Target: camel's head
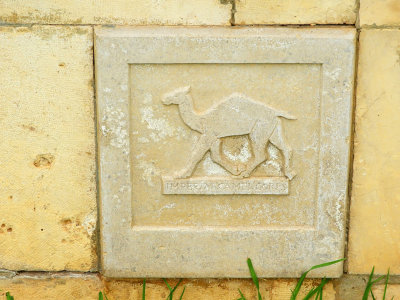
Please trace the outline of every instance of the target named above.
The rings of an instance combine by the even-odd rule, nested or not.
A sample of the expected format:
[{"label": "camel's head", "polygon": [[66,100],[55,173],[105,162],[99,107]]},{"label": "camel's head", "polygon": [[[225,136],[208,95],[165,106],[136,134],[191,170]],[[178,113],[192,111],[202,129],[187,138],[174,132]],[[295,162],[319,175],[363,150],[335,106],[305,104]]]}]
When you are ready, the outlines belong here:
[{"label": "camel's head", "polygon": [[162,99],[162,103],[165,105],[177,104],[178,105],[182,103],[185,99],[190,90],[190,86],[185,86],[187,87],[182,87],[175,90],[171,92],[165,94]]}]

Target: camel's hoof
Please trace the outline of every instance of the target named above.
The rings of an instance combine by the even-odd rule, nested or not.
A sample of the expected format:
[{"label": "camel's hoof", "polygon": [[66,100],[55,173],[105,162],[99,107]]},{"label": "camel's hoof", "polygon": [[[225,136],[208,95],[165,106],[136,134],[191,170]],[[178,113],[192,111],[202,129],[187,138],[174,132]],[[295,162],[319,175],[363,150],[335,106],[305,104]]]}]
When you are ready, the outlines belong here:
[{"label": "camel's hoof", "polygon": [[285,172],[285,176],[288,177],[289,180],[292,180],[296,175],[296,173],[295,172],[290,170],[291,171]]}]

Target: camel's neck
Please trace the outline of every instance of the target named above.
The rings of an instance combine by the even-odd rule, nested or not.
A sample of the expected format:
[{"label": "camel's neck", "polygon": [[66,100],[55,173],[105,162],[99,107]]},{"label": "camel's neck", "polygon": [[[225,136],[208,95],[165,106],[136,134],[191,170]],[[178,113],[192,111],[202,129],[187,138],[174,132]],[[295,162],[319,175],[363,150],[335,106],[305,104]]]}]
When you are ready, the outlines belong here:
[{"label": "camel's neck", "polygon": [[179,104],[179,108],[180,114],[185,124],[191,128],[192,129],[202,133],[203,131],[201,120],[200,116],[194,111],[193,103],[192,99],[190,95],[186,95],[184,101],[183,101]]}]

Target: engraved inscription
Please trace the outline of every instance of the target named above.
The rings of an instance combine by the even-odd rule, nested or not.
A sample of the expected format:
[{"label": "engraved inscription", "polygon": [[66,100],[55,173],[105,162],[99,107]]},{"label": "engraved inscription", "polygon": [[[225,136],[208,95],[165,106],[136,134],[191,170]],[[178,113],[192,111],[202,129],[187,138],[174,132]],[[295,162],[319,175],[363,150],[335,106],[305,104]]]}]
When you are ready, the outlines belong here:
[{"label": "engraved inscription", "polygon": [[[201,113],[195,111],[190,93],[190,85],[175,90],[164,95],[162,102],[166,105],[177,104],[181,117],[184,123],[193,130],[198,131],[201,135],[185,167],[169,177],[176,179],[182,179],[190,177],[205,154],[209,151],[211,159],[230,173],[232,178],[228,178],[223,181],[223,188],[219,189],[213,180],[206,184],[205,180],[212,180],[208,178],[204,178],[199,182],[203,188],[189,188],[187,183],[180,181],[175,181],[177,185],[172,185],[172,181],[163,177],[164,187],[164,193],[205,194],[286,194],[288,189],[288,182],[284,176],[286,187],[277,189],[269,187],[266,182],[270,181],[270,177],[263,177],[254,181],[246,183],[248,187],[237,189],[232,180],[249,177],[255,169],[267,159],[266,148],[269,142],[281,151],[284,163],[283,170],[284,175],[290,180],[295,176],[295,172],[291,169],[291,161],[292,151],[284,136],[281,118],[292,120],[297,119],[287,112],[278,110],[256,101],[242,94],[236,93],[232,94],[206,111]],[[221,149],[221,139],[227,137],[243,136],[248,134],[253,154],[247,162],[239,161],[234,162],[226,157]],[[263,186],[263,182],[265,187],[260,192],[252,186]],[[228,184],[231,179],[232,184]]]},{"label": "engraved inscription", "polygon": [[282,195],[287,195],[289,192],[289,181],[287,178],[279,177],[253,178],[238,179],[222,178],[215,178],[203,177],[184,179],[177,179],[165,177],[163,179],[163,194],[209,194],[213,195],[220,194],[259,194]]}]

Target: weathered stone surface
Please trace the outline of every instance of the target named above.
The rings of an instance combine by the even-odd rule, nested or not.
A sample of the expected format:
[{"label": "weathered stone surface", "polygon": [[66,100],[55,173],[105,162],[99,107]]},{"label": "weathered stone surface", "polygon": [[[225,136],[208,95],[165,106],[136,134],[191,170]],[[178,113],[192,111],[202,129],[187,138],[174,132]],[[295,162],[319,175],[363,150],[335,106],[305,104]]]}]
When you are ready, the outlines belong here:
[{"label": "weathered stone surface", "polygon": [[356,19],[356,0],[300,0],[296,1],[288,0],[277,1],[259,0],[237,0],[236,5],[235,23],[238,24],[354,24]]},{"label": "weathered stone surface", "polygon": [[[144,28],[128,29],[98,29],[95,42],[99,132],[100,183],[102,210],[102,257],[105,275],[121,277],[238,277],[249,276],[245,261],[248,256],[253,259],[262,277],[295,277],[312,265],[339,258],[343,256],[352,100],[355,29],[338,29],[196,28]],[[289,182],[289,195],[255,195],[255,189],[246,195],[165,195],[162,191],[162,176],[169,176],[178,181],[203,180],[236,183],[275,177]],[[342,272],[342,265],[338,264],[312,275],[339,276]]]},{"label": "weathered stone surface", "polygon": [[391,273],[400,273],[400,263],[399,259],[400,247],[400,211],[399,202],[400,158],[399,154],[400,142],[400,120],[399,116],[400,106],[400,71],[399,56],[400,30],[362,30],[360,38],[360,56],[358,72],[357,103],[355,122],[356,126],[355,131],[354,158],[349,244],[349,273],[369,273],[373,265],[377,271],[384,274],[390,266]]},{"label": "weathered stone surface", "polygon": [[146,0],[139,0],[131,1],[127,0],[105,1],[81,1],[77,0],[69,1],[60,1],[44,0],[40,1],[10,0],[2,0],[0,3],[0,23],[23,24],[29,23],[50,24],[135,24],[139,25],[148,24],[173,25],[181,24],[194,25],[228,25],[230,20],[231,10],[231,4],[223,4],[218,0],[156,0],[152,1]]},{"label": "weathered stone surface", "polygon": [[[41,275],[31,274],[19,275],[11,279],[0,278],[0,297],[3,297],[8,290],[14,296],[16,300],[23,299],[37,300],[42,299],[66,299],[93,300],[98,299],[98,292],[103,290],[109,300],[126,300],[130,299],[134,300],[141,299],[142,295],[142,280],[100,280],[98,276],[87,274],[84,275],[68,273],[64,275],[57,274]],[[255,287],[251,280],[225,279],[219,280],[184,280],[177,289],[174,295],[174,299],[181,295],[184,287],[186,287],[183,299],[198,300],[202,300],[206,299],[213,300],[229,300],[236,299],[240,297],[238,290],[239,288],[247,299],[256,299],[257,295]],[[264,300],[274,300],[289,299],[290,291],[296,284],[296,280],[266,280],[260,279],[260,291]],[[146,300],[158,300],[167,298],[169,292],[167,287],[163,281],[159,280],[147,280],[146,285]],[[299,295],[300,298],[304,297],[309,290],[320,282],[316,280],[305,280]],[[328,283],[324,289],[324,299],[331,300],[335,299],[335,293],[332,283]],[[169,284],[173,285],[177,284],[178,280],[168,280]]]},{"label": "weathered stone surface", "polygon": [[33,27],[0,27],[0,50],[2,57],[0,61],[0,194],[0,268],[16,270],[88,270],[96,268],[96,258],[94,237],[96,222],[95,149],[93,106],[92,28],[85,27],[31,26]]},{"label": "weathered stone surface", "polygon": [[[387,286],[386,293],[386,298],[384,299],[396,299],[400,294],[400,284],[390,284]],[[376,299],[383,299],[383,295],[385,290],[385,286],[383,285],[375,285],[377,286],[373,286],[372,290]],[[373,297],[369,298],[372,299],[372,298]]]},{"label": "weathered stone surface", "polygon": [[374,26],[400,26],[400,2],[397,0],[378,0],[380,1],[372,0],[360,0],[360,10],[359,15],[360,21],[360,25],[363,26],[369,25]]},{"label": "weathered stone surface", "polygon": [[[200,300],[206,299],[227,300],[237,299],[241,296],[238,291],[239,288],[247,299],[257,299],[257,294],[255,286],[251,280],[229,279],[222,279],[218,280],[212,279],[210,280],[184,280],[174,293],[174,297],[180,296],[184,287],[186,287],[183,299]],[[140,299],[142,291],[142,281],[116,280],[104,281],[104,283],[109,299]],[[263,300],[276,300],[289,299],[290,295],[296,284],[296,280],[272,280],[260,279],[260,292]],[[164,282],[160,281],[148,280],[146,284],[146,299],[157,300],[167,298],[169,292]],[[305,280],[299,294],[300,299],[304,297],[310,289],[319,284],[319,281],[309,280]],[[328,283],[325,287],[324,292],[324,299],[331,300],[335,300],[335,291],[332,283]],[[172,285],[177,284],[178,280],[167,280]]]},{"label": "weathered stone surface", "polygon": [[65,275],[59,274],[44,274],[40,275],[33,273],[27,273],[29,274],[19,275],[9,279],[4,279],[0,278],[0,297],[5,298],[5,293],[8,292],[17,300],[29,299],[33,300],[48,299],[69,299],[90,300],[94,300],[98,299],[98,293],[105,288],[98,276],[86,274],[69,274]]}]

